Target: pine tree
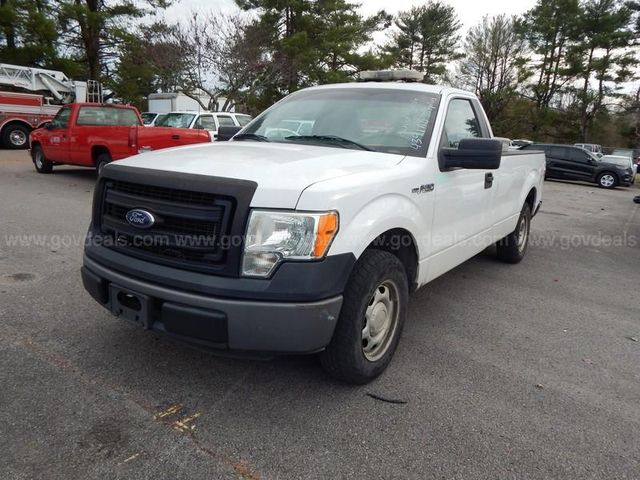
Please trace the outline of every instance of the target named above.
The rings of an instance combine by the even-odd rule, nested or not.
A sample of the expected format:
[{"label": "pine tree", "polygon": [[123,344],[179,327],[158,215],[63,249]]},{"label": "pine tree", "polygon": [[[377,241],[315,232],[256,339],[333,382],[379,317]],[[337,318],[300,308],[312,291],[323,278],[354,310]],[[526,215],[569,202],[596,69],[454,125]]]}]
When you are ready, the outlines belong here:
[{"label": "pine tree", "polygon": [[384,48],[394,59],[395,66],[425,72],[425,83],[434,83],[443,79],[447,70],[447,64],[458,59],[462,56],[458,51],[458,45],[460,41],[459,31],[461,27],[454,8],[439,1],[430,1],[426,6],[416,7],[398,14],[395,20],[396,31],[392,34],[390,43]]}]

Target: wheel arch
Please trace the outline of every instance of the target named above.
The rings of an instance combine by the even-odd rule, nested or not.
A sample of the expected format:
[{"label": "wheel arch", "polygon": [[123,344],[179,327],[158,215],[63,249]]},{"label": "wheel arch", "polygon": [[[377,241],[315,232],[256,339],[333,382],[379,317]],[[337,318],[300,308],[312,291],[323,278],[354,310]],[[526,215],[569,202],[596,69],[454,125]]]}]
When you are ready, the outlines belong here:
[{"label": "wheel arch", "polygon": [[[23,127],[27,130],[27,141],[26,148],[30,147],[29,146],[30,138],[29,139],[31,133],[34,129],[32,125],[23,119],[17,118],[10,118],[2,123],[0,126],[0,145],[4,143],[4,136],[7,128],[15,125]],[[5,147],[9,148],[9,145],[4,145]]]},{"label": "wheel arch", "polygon": [[532,216],[535,212],[535,208],[537,204],[538,195],[537,190],[538,189],[534,186],[535,187],[531,187],[524,201],[522,204],[526,203],[529,205]]},{"label": "wheel arch", "polygon": [[17,118],[9,118],[3,122],[0,126],[0,135],[4,134],[4,129],[9,126],[14,125],[19,125],[24,127],[30,132],[35,129],[30,123],[23,119]]},{"label": "wheel arch", "polygon": [[111,156],[111,152],[110,152],[109,148],[104,145],[93,145],[91,148],[91,156],[92,162],[94,166],[97,166],[97,159],[100,154],[105,153],[106,153]]},{"label": "wheel arch", "polygon": [[407,230],[403,228],[394,228],[382,233],[372,240],[365,250],[373,249],[385,251],[397,257],[404,266],[410,291],[416,291],[418,284],[418,254],[417,243],[413,235]]},{"label": "wheel arch", "polygon": [[331,249],[331,253],[352,253],[358,260],[366,250],[371,249],[385,250],[399,258],[407,272],[409,284],[413,289],[417,283],[419,272],[419,260],[421,256],[421,241],[427,233],[426,227],[431,221],[425,221],[417,205],[404,196],[394,194],[383,195],[368,203],[351,218],[345,226],[341,224],[339,234]]}]

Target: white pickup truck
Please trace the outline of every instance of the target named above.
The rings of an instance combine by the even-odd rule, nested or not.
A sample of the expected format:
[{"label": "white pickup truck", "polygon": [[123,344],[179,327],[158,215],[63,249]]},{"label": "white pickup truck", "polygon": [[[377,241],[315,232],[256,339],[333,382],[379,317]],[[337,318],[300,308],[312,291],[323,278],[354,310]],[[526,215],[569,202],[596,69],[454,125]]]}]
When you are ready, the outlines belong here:
[{"label": "white pickup truck", "polygon": [[540,208],[545,166],[544,152],[503,151],[500,141],[493,140],[491,128],[477,98],[471,93],[446,87],[400,82],[372,82],[321,86],[302,90],[283,99],[247,125],[230,142],[196,145],[143,154],[106,165],[96,185],[92,221],[87,238],[82,275],[85,289],[113,314],[202,347],[257,356],[318,353],[322,366],[337,378],[357,385],[372,380],[388,366],[400,339],[410,293],[496,243],[498,259],[517,264],[527,252],[531,219]]}]

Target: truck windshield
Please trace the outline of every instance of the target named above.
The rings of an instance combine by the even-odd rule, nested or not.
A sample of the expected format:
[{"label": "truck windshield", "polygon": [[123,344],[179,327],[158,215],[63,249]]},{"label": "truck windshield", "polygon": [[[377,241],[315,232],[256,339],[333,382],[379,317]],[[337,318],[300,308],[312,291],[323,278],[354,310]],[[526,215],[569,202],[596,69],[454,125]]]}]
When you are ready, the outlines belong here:
[{"label": "truck windshield", "polygon": [[155,126],[162,127],[185,128],[189,128],[192,122],[196,115],[187,113],[169,113],[160,118],[156,121]]},{"label": "truck windshield", "polygon": [[271,142],[315,144],[338,148],[365,148],[381,152],[415,156],[425,156],[440,97],[436,94],[418,91],[377,88],[352,88],[345,87],[303,91],[292,95],[268,110],[248,126],[242,133],[257,135]]}]

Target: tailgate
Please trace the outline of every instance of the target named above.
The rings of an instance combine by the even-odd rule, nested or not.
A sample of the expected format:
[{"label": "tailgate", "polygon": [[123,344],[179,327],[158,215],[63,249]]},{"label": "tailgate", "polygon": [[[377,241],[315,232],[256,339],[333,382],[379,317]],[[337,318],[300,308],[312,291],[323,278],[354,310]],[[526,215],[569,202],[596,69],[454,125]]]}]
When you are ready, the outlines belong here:
[{"label": "tailgate", "polygon": [[184,129],[168,127],[137,127],[138,148],[145,150],[154,150],[198,143],[210,142],[209,132],[205,130],[189,129]]}]

